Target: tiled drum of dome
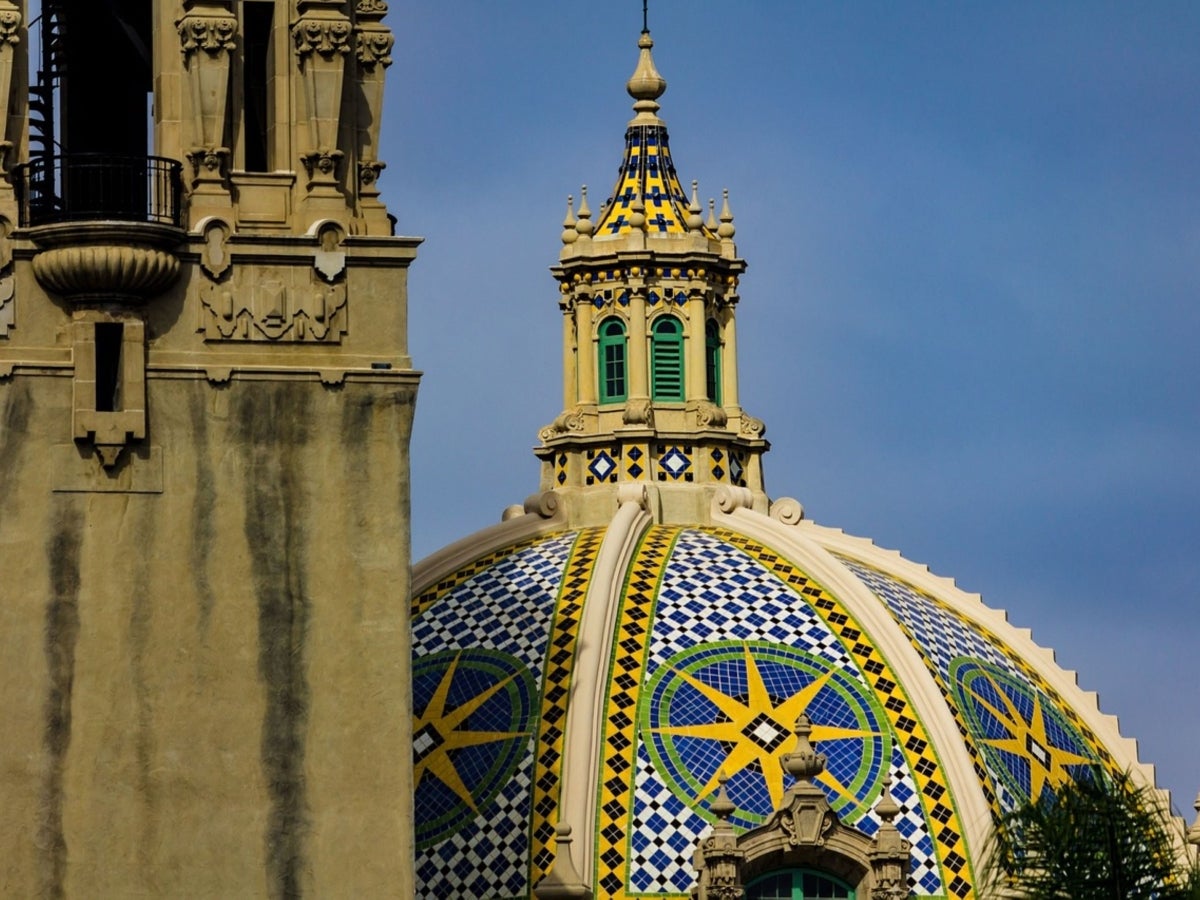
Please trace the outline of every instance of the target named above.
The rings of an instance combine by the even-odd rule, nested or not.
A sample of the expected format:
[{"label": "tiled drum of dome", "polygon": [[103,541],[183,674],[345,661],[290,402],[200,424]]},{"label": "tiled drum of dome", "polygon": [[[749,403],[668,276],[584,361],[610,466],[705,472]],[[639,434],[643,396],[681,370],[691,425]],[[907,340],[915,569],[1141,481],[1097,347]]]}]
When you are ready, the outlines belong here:
[{"label": "tiled drum of dome", "polygon": [[1071,779],[1091,779],[1098,770],[1114,771],[1112,758],[1070,708],[1021,658],[994,635],[929,596],[896,579],[842,556],[842,560],[886,605],[925,660],[971,749],[978,774],[995,815],[1007,811]]},{"label": "tiled drum of dome", "polygon": [[531,779],[543,667],[550,627],[563,572],[577,534],[569,533],[493,554],[488,560],[465,567],[460,581],[443,582],[414,602],[414,743],[418,897],[431,899],[452,896],[528,896]]},{"label": "tiled drum of dome", "polygon": [[871,807],[879,796],[883,774],[893,778],[893,793],[904,809],[896,824],[913,844],[912,889],[916,896],[942,896],[945,891],[917,781],[876,695],[853,656],[809,602],[750,556],[714,535],[696,530],[681,530],[662,575],[641,690],[628,882],[631,893],[680,895],[692,885],[691,850],[713,819],[707,812],[721,770],[729,777],[727,788],[737,810],[730,819],[740,831],[759,825],[781,801],[789,780],[780,769],[779,756],[793,748],[795,718],[804,711],[814,723],[813,739],[829,761],[818,781],[843,821],[873,835],[880,824]]}]

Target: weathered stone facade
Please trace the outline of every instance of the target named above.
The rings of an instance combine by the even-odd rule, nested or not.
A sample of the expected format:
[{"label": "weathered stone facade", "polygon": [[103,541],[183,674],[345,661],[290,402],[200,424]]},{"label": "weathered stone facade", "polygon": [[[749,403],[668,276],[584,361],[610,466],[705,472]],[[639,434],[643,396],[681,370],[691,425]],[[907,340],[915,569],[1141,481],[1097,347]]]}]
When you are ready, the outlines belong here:
[{"label": "weathered stone facade", "polygon": [[[9,108],[0,207],[0,698],[6,728],[0,751],[0,895],[29,897],[412,896],[408,442],[418,378],[406,348],[406,279],[420,239],[397,237],[379,195],[378,122],[391,39],[382,2],[330,0],[122,0],[112,5],[42,2],[42,33],[28,31],[25,4],[0,0],[0,89]],[[44,66],[55,66],[50,37],[70,56],[70,91],[43,90],[25,75],[31,44],[42,40]],[[115,110],[152,91],[155,120],[136,135],[95,115],[98,89]],[[61,132],[48,141],[38,105],[60,103]]]}]

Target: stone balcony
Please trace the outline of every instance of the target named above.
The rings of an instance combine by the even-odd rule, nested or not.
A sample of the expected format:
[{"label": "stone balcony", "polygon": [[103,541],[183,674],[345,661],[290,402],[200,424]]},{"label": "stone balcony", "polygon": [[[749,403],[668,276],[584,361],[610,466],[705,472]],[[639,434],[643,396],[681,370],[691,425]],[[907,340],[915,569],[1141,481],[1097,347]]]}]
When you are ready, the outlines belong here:
[{"label": "stone balcony", "polygon": [[36,158],[16,168],[15,179],[21,226],[40,252],[33,259],[34,273],[44,288],[72,303],[87,304],[105,303],[142,304],[166,289],[179,277],[180,263],[172,251],[184,240],[181,163],[155,156],[132,157],[103,154],[74,154]]}]

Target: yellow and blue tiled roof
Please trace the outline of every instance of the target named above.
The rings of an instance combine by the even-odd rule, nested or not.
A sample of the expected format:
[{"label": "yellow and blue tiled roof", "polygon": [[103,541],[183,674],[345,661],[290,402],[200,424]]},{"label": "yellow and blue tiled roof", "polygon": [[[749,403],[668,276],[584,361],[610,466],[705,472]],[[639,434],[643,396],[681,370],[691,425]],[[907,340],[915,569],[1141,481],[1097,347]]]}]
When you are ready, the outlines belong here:
[{"label": "yellow and blue tiled roof", "polygon": [[[634,124],[629,127],[626,134],[625,154],[613,195],[607,202],[595,230],[595,239],[625,235],[635,230],[631,220],[635,203],[640,197],[646,219],[645,230],[648,235],[688,233],[689,202],[684,192],[670,153],[668,132],[664,125]],[[707,227],[701,226],[707,237],[715,237]]]}]

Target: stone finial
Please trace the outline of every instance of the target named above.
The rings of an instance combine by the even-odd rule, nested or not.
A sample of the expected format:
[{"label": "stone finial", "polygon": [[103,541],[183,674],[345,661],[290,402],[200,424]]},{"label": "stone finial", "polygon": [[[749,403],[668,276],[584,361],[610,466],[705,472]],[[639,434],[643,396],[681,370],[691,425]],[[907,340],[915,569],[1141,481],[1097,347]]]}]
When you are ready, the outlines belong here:
[{"label": "stone finial", "polygon": [[592,900],[592,892],[584,883],[574,864],[570,849],[572,841],[572,830],[569,824],[560,822],[556,827],[556,852],[554,861],[550,869],[534,888],[533,893],[536,900]]},{"label": "stone finial", "polygon": [[705,225],[711,231],[717,231],[718,227],[715,211],[715,200],[709,197],[708,206],[708,216]]},{"label": "stone finial", "polygon": [[579,238],[579,233],[576,228],[576,220],[573,209],[574,198],[570,194],[567,201],[567,211],[563,223],[563,230],[561,238],[563,244],[568,245],[575,242]]},{"label": "stone finial", "polygon": [[723,822],[735,811],[736,807],[730,799],[727,792],[726,785],[728,779],[723,769],[719,772],[718,779],[719,785],[717,795],[710,805],[710,810],[717,818]]},{"label": "stone finial", "polygon": [[698,181],[693,179],[691,200],[688,209],[687,227],[691,232],[699,231],[703,227],[702,210],[698,197]]},{"label": "stone finial", "polygon": [[581,186],[581,200],[578,212],[578,220],[576,224],[576,231],[581,238],[589,239],[594,231],[595,225],[591,220],[591,211],[587,201],[587,185]]},{"label": "stone finial", "polygon": [[895,818],[901,811],[899,806],[891,795],[890,790],[891,776],[884,778],[883,788],[879,800],[876,805],[875,810],[884,823],[891,824]]},{"label": "stone finial", "polygon": [[1187,831],[1187,842],[1195,846],[1200,846],[1200,794],[1198,794],[1194,804],[1194,808],[1197,812],[1197,819]]},{"label": "stone finial", "polygon": [[796,736],[796,748],[790,753],[785,754],[780,758],[783,770],[798,781],[809,782],[824,771],[827,758],[824,754],[817,753],[809,739],[812,732],[811,722],[805,713],[801,713],[797,719],[794,728]]},{"label": "stone finial", "polygon": [[728,189],[723,189],[723,204],[720,216],[720,224],[717,230],[720,237],[726,240],[734,238],[736,230],[733,224],[734,217],[730,209]]},{"label": "stone finial", "polygon": [[630,224],[632,228],[639,230],[644,229],[646,224],[645,207],[642,195],[639,193],[634,199],[631,208]]},{"label": "stone finial", "polygon": [[666,80],[657,71],[652,58],[651,51],[653,44],[649,31],[641,33],[638,43],[640,50],[638,62],[634,72],[627,83],[627,92],[636,101],[633,107],[640,117],[653,118],[660,107],[656,101],[665,92],[667,85]]},{"label": "stone finial", "polygon": [[891,777],[885,777],[880,798],[874,809],[883,822],[872,840],[872,847],[869,854],[871,860],[873,887],[871,897],[883,900],[900,900],[909,896],[907,877],[910,867],[911,843],[905,839],[895,825],[893,820],[902,812],[890,792]]}]

